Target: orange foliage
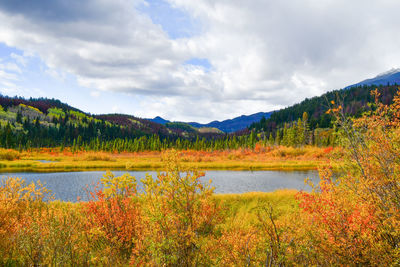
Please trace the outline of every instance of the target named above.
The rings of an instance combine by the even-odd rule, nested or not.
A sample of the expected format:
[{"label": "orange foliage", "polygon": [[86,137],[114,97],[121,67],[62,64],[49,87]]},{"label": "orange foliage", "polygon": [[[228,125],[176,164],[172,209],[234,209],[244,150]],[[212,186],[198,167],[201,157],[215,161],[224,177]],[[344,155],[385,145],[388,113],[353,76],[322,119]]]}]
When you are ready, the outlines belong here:
[{"label": "orange foliage", "polygon": [[364,202],[362,197],[349,193],[346,188],[339,186],[331,180],[331,174],[320,172],[322,180],[318,188],[312,193],[301,192],[297,195],[303,212],[302,215],[304,220],[303,229],[312,237],[307,246],[313,246],[318,256],[316,260],[319,264],[346,264],[350,263],[359,264],[369,264],[371,259],[372,253],[371,249],[376,241],[374,237],[377,229],[379,222],[376,216],[376,210],[375,206]]},{"label": "orange foliage", "polygon": [[142,211],[137,196],[136,182],[133,177],[126,175],[119,177],[115,177],[109,172],[102,181],[105,188],[101,190],[100,185],[96,186],[93,192],[89,192],[90,200],[82,205],[85,213],[88,214],[86,228],[90,237],[91,243],[95,244],[102,243],[101,249],[107,251],[109,255],[98,260],[97,263],[108,264],[122,264],[132,257],[139,255],[143,240],[143,232]]},{"label": "orange foliage", "polygon": [[[400,185],[399,181],[400,167],[400,94],[397,94],[392,105],[386,106],[375,101],[375,110],[359,119],[350,120],[342,115],[340,107],[330,111],[336,115],[347,142],[346,152],[340,160],[344,169],[338,173],[339,177],[336,182],[332,181],[332,175],[329,171],[321,172],[322,179],[319,190],[312,193],[301,193],[298,197],[303,212],[302,217],[305,223],[305,231],[310,238],[306,247],[312,246],[315,253],[315,260],[317,264],[350,265],[379,265],[384,266],[400,264]],[[376,90],[374,95],[378,100],[378,94]]]},{"label": "orange foliage", "polygon": [[328,147],[323,150],[323,151],[325,154],[329,154],[332,150],[333,152],[333,147]]}]

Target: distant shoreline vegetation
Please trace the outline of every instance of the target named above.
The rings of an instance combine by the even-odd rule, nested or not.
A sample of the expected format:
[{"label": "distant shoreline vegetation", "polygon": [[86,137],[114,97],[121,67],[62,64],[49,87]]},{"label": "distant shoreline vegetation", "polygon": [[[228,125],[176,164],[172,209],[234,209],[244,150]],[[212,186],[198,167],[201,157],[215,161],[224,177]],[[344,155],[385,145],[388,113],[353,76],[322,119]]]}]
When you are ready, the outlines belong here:
[{"label": "distant shoreline vegetation", "polygon": [[[100,170],[161,170],[164,165],[161,158],[163,152],[155,151],[133,152],[74,151],[73,153],[69,148],[62,149],[58,147],[52,148],[31,149],[28,151],[19,151],[11,149],[0,149],[0,172],[54,172]],[[299,148],[279,146],[263,146],[257,143],[254,149],[245,149],[210,151],[182,150],[178,150],[183,165],[187,167],[195,167],[205,170],[284,170],[288,171],[295,170],[315,170],[320,166],[324,166],[328,164],[328,158],[334,155],[338,157],[343,153],[340,148],[335,148],[331,147],[321,148],[310,146],[299,147]]]}]

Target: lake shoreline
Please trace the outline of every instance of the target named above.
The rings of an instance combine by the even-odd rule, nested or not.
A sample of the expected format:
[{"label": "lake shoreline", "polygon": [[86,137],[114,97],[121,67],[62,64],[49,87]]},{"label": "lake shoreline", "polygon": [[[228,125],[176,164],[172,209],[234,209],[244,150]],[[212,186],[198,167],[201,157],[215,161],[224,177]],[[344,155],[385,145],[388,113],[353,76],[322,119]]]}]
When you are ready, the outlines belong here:
[{"label": "lake shoreline", "polygon": [[[26,172],[41,173],[64,172],[70,172],[93,171],[148,171],[146,170],[155,171],[163,171],[163,167],[156,167],[140,166],[131,168],[111,167],[106,168],[102,167],[80,166],[79,167],[67,166],[60,167],[54,166],[47,167],[39,166],[32,166],[28,167],[12,167],[0,168],[0,173],[9,173]],[[277,165],[273,166],[231,166],[215,167],[211,166],[207,167],[198,167],[199,170],[204,171],[218,170],[222,171],[226,170],[233,171],[307,171],[318,170],[319,167],[324,165],[301,166],[283,165]]]},{"label": "lake shoreline", "polygon": [[[320,179],[317,171],[273,171],[269,170],[265,171],[251,171],[247,170],[243,171],[225,170],[210,170],[205,172],[199,179],[205,185],[210,182],[215,194],[239,194],[251,192],[271,192],[282,189],[304,190],[308,192],[311,188],[303,182],[309,177],[313,182],[318,183]],[[80,172],[32,172],[4,173],[0,174],[0,178],[4,179],[8,177],[19,178],[24,180],[28,184],[39,181],[49,190],[54,194],[55,199],[62,201],[74,202],[78,199],[84,200],[88,200],[87,190],[93,190],[105,177],[112,178],[121,177],[128,173],[130,177],[136,177],[131,179],[137,183],[137,188],[139,192],[144,188],[143,180],[150,175],[155,180],[159,174],[155,171],[148,170],[138,171],[125,170],[119,171],[112,171],[110,174],[105,171],[86,171]]]}]

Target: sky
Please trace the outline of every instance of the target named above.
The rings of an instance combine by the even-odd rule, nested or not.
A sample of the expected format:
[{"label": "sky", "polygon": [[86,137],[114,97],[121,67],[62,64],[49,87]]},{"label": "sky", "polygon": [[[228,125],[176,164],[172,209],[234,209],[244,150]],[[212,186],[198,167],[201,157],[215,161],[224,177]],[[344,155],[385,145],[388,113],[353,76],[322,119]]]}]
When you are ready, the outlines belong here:
[{"label": "sky", "polygon": [[0,94],[12,96],[56,98],[91,114],[124,113],[143,118],[159,116],[172,121],[193,121],[205,123],[215,120],[223,120],[246,114],[276,110],[331,90],[342,88],[400,66],[400,15],[400,0],[249,0],[198,0],[194,1],[178,0],[0,0]]}]

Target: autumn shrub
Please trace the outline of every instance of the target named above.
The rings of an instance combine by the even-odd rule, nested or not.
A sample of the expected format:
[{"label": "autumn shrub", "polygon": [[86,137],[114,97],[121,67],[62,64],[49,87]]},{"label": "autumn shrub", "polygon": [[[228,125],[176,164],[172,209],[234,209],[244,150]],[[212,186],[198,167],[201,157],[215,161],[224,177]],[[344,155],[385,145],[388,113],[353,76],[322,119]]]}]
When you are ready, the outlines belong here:
[{"label": "autumn shrub", "polygon": [[[321,173],[322,179],[320,186],[311,193],[300,193],[299,199],[302,210],[301,217],[304,223],[304,247],[314,255],[309,259],[318,265],[359,265],[394,266],[400,264],[400,183],[399,179],[400,169],[400,97],[398,93],[389,107],[376,102],[371,111],[359,119],[350,119],[345,117],[341,111],[341,105],[330,110],[336,117],[341,129],[341,141],[345,149],[340,161],[342,168],[336,175],[336,181],[330,172],[326,171]],[[375,99],[379,98],[378,91],[374,91]]]},{"label": "autumn shrub", "polygon": [[304,247],[306,249],[312,248],[314,251],[313,257],[309,259],[313,264],[324,265],[343,265],[354,264],[358,265],[371,264],[379,251],[374,251],[375,240],[375,236],[379,222],[376,217],[376,211],[375,206],[367,202],[360,196],[356,194],[352,194],[345,188],[331,180],[331,175],[324,173],[320,185],[313,193],[307,193],[303,192],[299,194],[300,206],[302,209],[302,215],[305,220],[303,226],[306,235]]},{"label": "autumn shrub", "polygon": [[137,193],[137,185],[135,177],[126,174],[120,177],[116,177],[111,173],[107,173],[101,180],[101,184],[97,185],[93,191],[88,192],[90,200],[82,205],[87,217],[86,227],[91,248],[97,256],[91,261],[96,264],[109,265],[122,265],[127,264],[132,257],[137,258],[141,250],[141,246],[143,234],[143,229],[145,225],[142,220],[142,212]]},{"label": "autumn shrub", "polygon": [[88,161],[115,161],[114,159],[107,154],[105,153],[95,152],[97,153],[91,152],[93,153],[89,153],[83,157],[83,160]]},{"label": "autumn shrub", "polygon": [[40,266],[38,265],[46,263],[46,256],[45,252],[48,238],[50,234],[50,229],[47,224],[48,218],[49,216],[47,207],[44,202],[40,201],[36,202],[28,202],[28,204],[23,215],[24,219],[19,221],[19,226],[17,234],[17,247],[21,260],[27,265]]},{"label": "autumn shrub", "polygon": [[239,152],[241,151],[232,151],[232,152],[228,154],[227,158],[230,160],[234,160],[243,159],[244,157],[245,156],[241,153]]},{"label": "autumn shrub", "polygon": [[256,266],[263,265],[265,253],[264,252],[265,244],[262,243],[262,237],[258,229],[254,227],[244,227],[240,225],[235,225],[223,230],[221,237],[216,241],[211,252],[210,252],[217,261],[219,266]]},{"label": "autumn shrub", "polygon": [[261,142],[257,142],[255,145],[254,149],[252,150],[256,153],[263,153],[267,151],[265,147]]},{"label": "autumn shrub", "polygon": [[328,154],[333,151],[333,147],[329,146],[330,147],[326,147],[323,151],[323,153]]},{"label": "autumn shrub", "polygon": [[9,149],[6,149],[0,148],[0,160],[6,160],[10,161],[13,160],[20,159],[20,153],[17,151]]},{"label": "autumn shrub", "polygon": [[12,261],[16,255],[15,240],[17,236],[17,232],[18,228],[17,225],[25,207],[26,203],[20,200],[27,198],[28,193],[26,192],[24,183],[21,179],[17,178],[13,179],[11,178],[1,180],[0,195],[0,257],[3,265],[8,261]]},{"label": "autumn shrub", "polygon": [[307,151],[303,148],[299,148],[284,146],[277,146],[277,147],[270,151],[269,154],[274,157],[287,157],[291,158],[300,156],[305,155]]},{"label": "autumn shrub", "polygon": [[44,250],[46,257],[46,264],[54,266],[78,266],[87,265],[91,264],[90,257],[91,254],[89,240],[85,234],[85,226],[87,222],[86,214],[82,212],[81,208],[78,204],[58,202],[48,203],[46,213],[44,218],[42,218],[46,223],[45,227],[48,227],[48,236],[47,234]]},{"label": "autumn shrub", "polygon": [[220,221],[219,210],[216,204],[212,199],[213,189],[208,183],[204,184],[199,180],[204,173],[191,169],[185,169],[180,165],[177,153],[174,151],[168,151],[164,156],[165,167],[166,171],[158,174],[156,179],[148,175],[143,181],[144,187],[144,193],[142,194],[144,211],[143,212],[148,230],[146,233],[146,245],[149,257],[148,264],[159,266],[187,266],[210,265],[211,260],[207,253],[206,246],[207,242],[216,234],[216,227]]},{"label": "autumn shrub", "polygon": [[27,185],[24,180],[17,178],[8,178],[1,181],[0,190],[0,257],[4,262],[12,262],[22,264],[37,264],[41,261],[43,246],[43,237],[46,234],[41,226],[41,213],[44,208],[44,203],[48,196],[49,191],[39,182]]}]

